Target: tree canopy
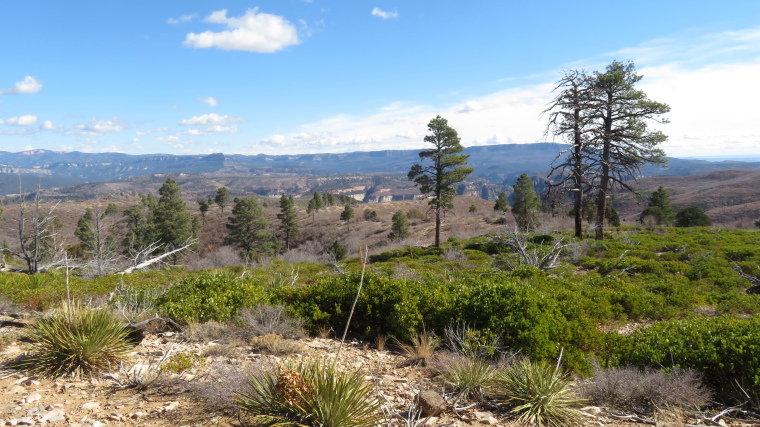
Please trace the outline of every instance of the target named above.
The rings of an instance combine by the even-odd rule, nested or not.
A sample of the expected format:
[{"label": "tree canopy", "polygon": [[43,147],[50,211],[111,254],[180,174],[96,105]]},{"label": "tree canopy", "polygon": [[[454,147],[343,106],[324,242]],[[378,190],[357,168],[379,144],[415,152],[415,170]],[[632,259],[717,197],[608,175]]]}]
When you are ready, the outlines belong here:
[{"label": "tree canopy", "polygon": [[268,229],[269,223],[255,198],[246,198],[240,199],[236,198],[234,207],[226,225],[229,232],[225,242],[239,249],[244,257],[255,258],[264,255],[274,255],[279,249],[280,245],[278,240]]}]

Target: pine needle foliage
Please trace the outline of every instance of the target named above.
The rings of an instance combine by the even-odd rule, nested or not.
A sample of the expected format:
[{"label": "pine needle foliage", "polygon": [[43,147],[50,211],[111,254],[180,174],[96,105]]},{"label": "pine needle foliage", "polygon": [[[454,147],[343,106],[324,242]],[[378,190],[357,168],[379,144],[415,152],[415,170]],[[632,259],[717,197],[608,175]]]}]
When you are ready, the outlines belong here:
[{"label": "pine needle foliage", "polygon": [[239,408],[252,415],[256,422],[265,426],[309,426],[332,427],[365,427],[378,425],[382,420],[379,401],[375,398],[372,384],[363,382],[363,376],[358,372],[341,371],[332,366],[315,361],[308,361],[297,363],[291,363],[277,371],[258,371],[248,377],[246,390],[237,393],[235,401]]},{"label": "pine needle foliage", "polygon": [[519,421],[526,423],[534,423],[540,426],[559,426],[580,425],[584,419],[577,410],[586,402],[577,395],[575,390],[571,385],[571,377],[559,368],[545,361],[532,361],[527,358],[522,358],[511,365],[497,371],[492,382],[492,393],[500,402],[512,407],[511,412],[519,414]]},{"label": "pine needle foliage", "polygon": [[34,373],[52,377],[68,375],[92,375],[115,366],[128,354],[132,346],[128,340],[129,330],[126,324],[108,310],[92,309],[84,307],[79,304],[64,305],[62,310],[49,317],[41,318],[30,326],[26,336],[32,343],[31,358],[21,366]]}]

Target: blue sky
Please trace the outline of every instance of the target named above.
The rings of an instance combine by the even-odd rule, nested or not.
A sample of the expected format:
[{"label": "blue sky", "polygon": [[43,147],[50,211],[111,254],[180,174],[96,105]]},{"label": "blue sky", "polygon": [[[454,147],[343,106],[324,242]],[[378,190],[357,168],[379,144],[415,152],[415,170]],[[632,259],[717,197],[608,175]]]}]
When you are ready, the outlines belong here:
[{"label": "blue sky", "polygon": [[439,114],[448,119],[466,145],[543,142],[544,117],[539,114],[551,97],[554,83],[566,69],[602,70],[611,60],[634,61],[644,78],[640,85],[652,99],[670,104],[669,124],[658,127],[671,137],[663,146],[669,156],[727,156],[760,154],[760,84],[760,1],[585,1],[579,2],[486,0],[470,2],[280,0],[255,2],[171,0],[153,1],[5,1],[0,4],[0,40],[4,40],[0,65],[0,150],[19,151],[34,148],[68,151],[146,153],[206,153],[281,154],[423,148],[428,121]]}]

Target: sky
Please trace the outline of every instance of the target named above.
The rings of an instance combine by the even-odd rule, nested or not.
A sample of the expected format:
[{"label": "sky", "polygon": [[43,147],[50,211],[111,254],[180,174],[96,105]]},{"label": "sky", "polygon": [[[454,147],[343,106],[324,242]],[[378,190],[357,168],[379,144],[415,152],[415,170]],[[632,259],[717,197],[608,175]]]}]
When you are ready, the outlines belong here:
[{"label": "sky", "polygon": [[555,84],[566,70],[602,71],[612,60],[633,61],[643,78],[638,85],[652,99],[670,105],[669,124],[652,126],[670,137],[662,146],[668,156],[685,157],[760,155],[760,5],[758,1],[552,1],[499,0],[457,1],[273,0],[269,1],[121,0],[110,1],[4,0],[0,3],[0,150],[13,152],[34,149],[93,152],[198,154],[222,152],[228,154],[291,154],[425,148],[428,121],[440,114],[457,130],[464,146],[553,141],[543,135],[547,116],[541,114],[552,97]]}]

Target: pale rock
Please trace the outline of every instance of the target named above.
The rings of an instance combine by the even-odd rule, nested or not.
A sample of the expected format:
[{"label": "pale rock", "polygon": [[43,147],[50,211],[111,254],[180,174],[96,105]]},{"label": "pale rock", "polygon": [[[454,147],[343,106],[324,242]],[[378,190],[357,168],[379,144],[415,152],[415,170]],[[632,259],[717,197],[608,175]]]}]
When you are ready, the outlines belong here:
[{"label": "pale rock", "polygon": [[39,393],[35,392],[31,393],[25,398],[25,399],[27,403],[30,403],[35,402],[41,399],[42,397]]},{"label": "pale rock", "polygon": [[100,403],[98,402],[87,402],[89,403],[82,404],[81,407],[83,409],[92,411],[100,409]]},{"label": "pale rock", "polygon": [[95,421],[90,425],[93,427],[102,427],[106,425],[106,424],[100,421]]},{"label": "pale rock", "polygon": [[28,380],[30,378],[28,377],[21,377],[21,378],[14,382],[14,384],[21,384]]},{"label": "pale rock", "polygon": [[26,417],[23,417],[18,419],[18,425],[23,425],[25,426],[32,425],[36,424],[36,422],[30,418]]},{"label": "pale rock", "polygon": [[590,415],[597,416],[601,414],[603,410],[599,407],[593,406],[588,406],[580,409],[583,412]]},{"label": "pale rock", "polygon": [[25,387],[19,385],[15,385],[9,389],[6,393],[7,394],[20,394],[25,392],[26,391]]},{"label": "pale rock", "polygon": [[142,418],[145,414],[143,412],[139,411],[138,411],[131,415],[131,418],[136,419]]}]

